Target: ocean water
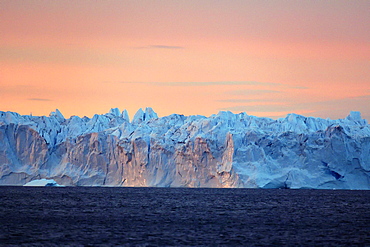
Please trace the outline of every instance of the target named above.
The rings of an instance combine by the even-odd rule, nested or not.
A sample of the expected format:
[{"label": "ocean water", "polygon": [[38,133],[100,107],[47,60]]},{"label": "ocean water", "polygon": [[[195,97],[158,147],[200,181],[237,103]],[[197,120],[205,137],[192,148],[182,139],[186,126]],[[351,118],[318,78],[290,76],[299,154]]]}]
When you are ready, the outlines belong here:
[{"label": "ocean water", "polygon": [[174,188],[119,188],[85,187],[0,187],[0,246],[7,246],[190,246],[279,246],[284,245],[295,246],[299,245],[310,246],[370,246],[370,191],[324,190],[236,189],[196,189]]}]

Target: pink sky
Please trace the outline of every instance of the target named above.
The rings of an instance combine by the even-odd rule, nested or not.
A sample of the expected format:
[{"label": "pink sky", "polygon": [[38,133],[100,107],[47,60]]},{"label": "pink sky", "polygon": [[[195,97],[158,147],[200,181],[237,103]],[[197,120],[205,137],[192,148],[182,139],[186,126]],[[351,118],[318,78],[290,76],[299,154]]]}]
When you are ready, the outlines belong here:
[{"label": "pink sky", "polygon": [[131,116],[140,108],[151,107],[161,116],[176,113],[188,115],[199,114],[208,116],[222,110],[229,110],[236,113],[244,111],[251,115],[278,118],[292,112],[302,115],[336,119],[345,117],[352,110],[362,112],[362,116],[370,121],[370,1],[344,1],[338,0],[324,1],[241,1],[207,1],[195,0],[173,1],[35,1],[0,0],[0,111],[15,111],[22,114],[46,115],[57,108],[67,117],[72,115],[91,116],[95,113],[104,113],[115,107],[128,110]]}]

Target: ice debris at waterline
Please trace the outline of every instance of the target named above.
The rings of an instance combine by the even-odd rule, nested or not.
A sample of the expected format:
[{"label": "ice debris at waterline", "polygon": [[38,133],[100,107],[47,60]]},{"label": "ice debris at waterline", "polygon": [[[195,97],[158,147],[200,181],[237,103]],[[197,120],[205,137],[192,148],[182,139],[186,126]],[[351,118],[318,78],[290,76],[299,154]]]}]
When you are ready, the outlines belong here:
[{"label": "ice debris at waterline", "polygon": [[352,112],[344,119],[334,120],[300,116],[295,114],[276,120],[251,116],[244,113],[221,112],[210,117],[198,116],[171,115],[159,118],[152,108],[140,109],[130,123],[127,111],[120,112],[117,108],[103,115],[95,115],[91,118],[73,116],[66,120],[58,109],[47,117],[43,116],[20,115],[13,112],[0,112],[0,185],[23,185],[33,180],[45,178],[52,179],[61,185],[74,186],[127,186],[194,187],[237,187],[260,188],[309,188],[332,189],[370,189],[370,129],[366,120],[362,119],[359,112]]},{"label": "ice debris at waterline", "polygon": [[25,184],[24,186],[37,186],[54,187],[58,187],[62,186],[58,184],[52,179],[39,179],[37,180],[32,180],[32,181]]}]

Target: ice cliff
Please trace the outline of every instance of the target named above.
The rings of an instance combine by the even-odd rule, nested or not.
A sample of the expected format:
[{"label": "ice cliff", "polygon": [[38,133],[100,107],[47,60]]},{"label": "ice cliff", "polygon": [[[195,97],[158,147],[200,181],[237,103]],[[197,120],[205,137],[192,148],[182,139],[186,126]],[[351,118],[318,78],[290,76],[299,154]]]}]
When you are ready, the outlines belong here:
[{"label": "ice cliff", "polygon": [[67,120],[58,109],[47,117],[41,116],[20,115],[13,112],[0,112],[0,185],[24,185],[33,180],[52,179],[61,185],[74,186],[128,186],[215,187],[282,188],[361,189],[370,189],[370,127],[358,112],[351,112],[347,118],[335,120],[306,117],[294,114],[278,120],[250,116],[245,113],[235,114],[228,112],[221,112],[210,117],[198,116],[185,116],[175,114],[159,118],[151,108],[140,109],[130,123],[127,112],[116,108],[103,115],[95,115],[91,118],[73,116]]}]

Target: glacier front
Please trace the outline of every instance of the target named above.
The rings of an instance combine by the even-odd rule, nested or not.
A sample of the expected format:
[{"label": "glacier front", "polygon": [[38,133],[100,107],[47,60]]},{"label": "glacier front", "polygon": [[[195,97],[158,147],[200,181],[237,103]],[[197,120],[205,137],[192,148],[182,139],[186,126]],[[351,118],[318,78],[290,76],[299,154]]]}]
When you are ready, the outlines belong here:
[{"label": "glacier front", "polygon": [[276,120],[251,116],[243,113],[220,112],[209,117],[199,116],[187,116],[175,114],[159,118],[152,108],[139,109],[130,123],[127,112],[114,108],[107,114],[95,115],[91,118],[74,116],[67,119],[57,110],[48,116],[21,115],[13,112],[0,112],[0,185],[24,185],[34,180],[51,179],[60,185],[71,186],[144,186],[169,187],[303,188],[334,189],[370,189],[370,127],[366,120],[361,118],[360,112],[352,112],[344,119],[335,120],[306,117],[295,114]]}]

